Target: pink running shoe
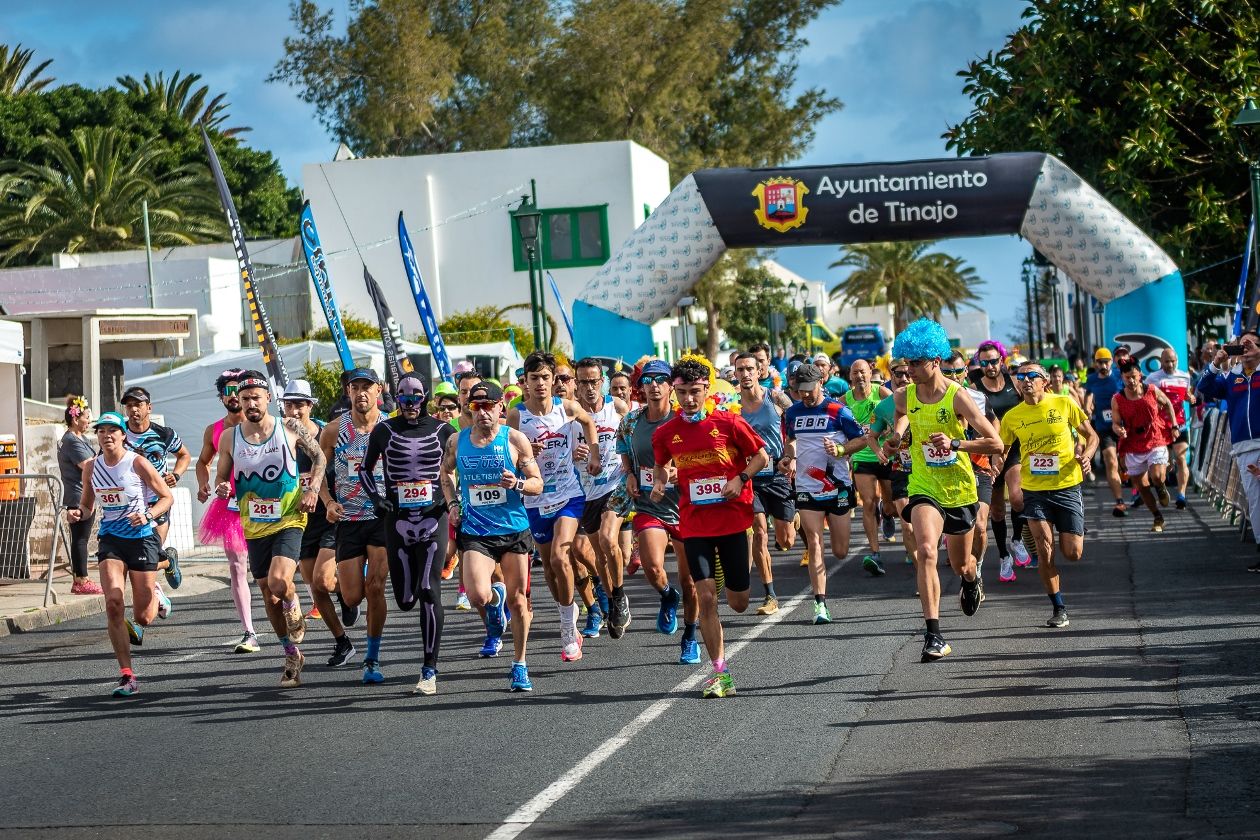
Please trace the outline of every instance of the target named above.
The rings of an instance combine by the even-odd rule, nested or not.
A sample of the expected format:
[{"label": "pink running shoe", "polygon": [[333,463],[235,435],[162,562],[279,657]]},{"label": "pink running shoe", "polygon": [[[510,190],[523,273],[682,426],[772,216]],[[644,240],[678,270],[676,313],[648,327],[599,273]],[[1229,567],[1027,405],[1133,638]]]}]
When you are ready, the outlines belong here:
[{"label": "pink running shoe", "polygon": [[1016,579],[1012,558],[1008,556],[1000,559],[1000,569],[999,580],[1002,582],[1014,582]]},{"label": "pink running shoe", "polygon": [[94,595],[103,594],[103,590],[96,582],[89,579],[85,579],[81,581],[77,581],[72,585],[71,594],[82,595]]}]

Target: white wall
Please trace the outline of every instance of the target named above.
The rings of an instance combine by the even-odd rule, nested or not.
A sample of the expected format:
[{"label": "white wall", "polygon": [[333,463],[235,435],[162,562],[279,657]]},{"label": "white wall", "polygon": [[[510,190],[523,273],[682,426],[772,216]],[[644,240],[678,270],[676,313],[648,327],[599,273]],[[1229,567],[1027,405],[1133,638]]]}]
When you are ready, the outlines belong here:
[{"label": "white wall", "polygon": [[[422,330],[404,272],[396,236],[397,214],[403,210],[423,280],[438,318],[485,304],[505,305],[530,301],[527,272],[513,270],[510,211],[529,190],[529,179],[536,179],[539,205],[544,209],[608,204],[608,248],[610,256],[643,218],[643,204],[654,207],[669,194],[667,164],[649,151],[627,141],[409,157],[361,159],[306,165],[302,173],[340,306],[370,319],[373,311],[363,283],[361,258],[354,251],[356,241],[365,264],[379,283],[408,338]],[[568,308],[597,267],[552,270]],[[554,299],[548,296],[548,311],[560,323]],[[514,316],[523,325],[529,324],[527,310]]]}]

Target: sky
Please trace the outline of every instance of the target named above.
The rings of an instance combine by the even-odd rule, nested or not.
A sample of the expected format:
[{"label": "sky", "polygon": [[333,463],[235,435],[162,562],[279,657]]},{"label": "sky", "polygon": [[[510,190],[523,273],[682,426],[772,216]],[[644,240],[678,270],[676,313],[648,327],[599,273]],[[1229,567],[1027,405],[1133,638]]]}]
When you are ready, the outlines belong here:
[{"label": "sky", "polygon": [[[0,22],[0,43],[36,48],[37,61],[54,59],[48,73],[60,81],[99,87],[113,83],[117,76],[179,71],[200,73],[214,92],[227,92],[232,124],[252,127],[244,142],[274,153],[290,181],[300,186],[302,164],[331,159],[337,144],[316,121],[313,110],[290,87],[264,81],[283,52],[283,39],[293,32],[286,0],[130,0],[121,4],[66,0],[20,3],[6,0]],[[818,124],[816,140],[797,164],[833,164],[952,157],[940,135],[970,112],[970,102],[961,92],[962,81],[956,74],[972,59],[999,49],[1020,21],[1021,0],[845,0],[822,14],[803,34],[809,43],[800,54],[799,82],[804,86],[820,86],[843,101],[844,107]],[[1019,265],[1031,248],[1016,237],[945,240],[937,248],[968,260],[984,282],[982,295],[996,335],[1004,338],[1016,327],[1014,315],[1022,296]],[[828,265],[840,257],[835,245],[779,249],[774,258],[800,275],[832,285],[842,276]],[[348,0],[320,0],[344,24]]]}]

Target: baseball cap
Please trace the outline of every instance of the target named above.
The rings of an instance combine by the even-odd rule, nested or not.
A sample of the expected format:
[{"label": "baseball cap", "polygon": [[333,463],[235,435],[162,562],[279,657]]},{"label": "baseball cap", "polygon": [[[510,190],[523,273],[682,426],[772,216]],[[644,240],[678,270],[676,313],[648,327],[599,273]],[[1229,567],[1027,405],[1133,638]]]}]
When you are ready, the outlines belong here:
[{"label": "baseball cap", "polygon": [[830,365],[831,363],[831,359],[828,354],[824,352],[820,352],[814,356],[813,361],[816,362],[824,362]]},{"label": "baseball cap", "polygon": [[1127,344],[1120,344],[1116,346],[1113,352],[1116,355],[1124,354],[1128,355],[1131,354],[1131,347]]},{"label": "baseball cap", "polygon": [[795,372],[794,377],[799,390],[810,390],[815,385],[823,381],[823,374],[815,365],[801,365]]},{"label": "baseball cap", "polygon": [[377,385],[381,384],[381,380],[374,370],[370,368],[357,368],[349,372],[346,380],[347,384],[356,380],[365,380]]},{"label": "baseball cap", "polygon": [[668,376],[672,373],[672,369],[668,362],[658,359],[653,359],[644,364],[640,372],[640,376],[649,375],[664,374]]},{"label": "baseball cap", "polygon": [[133,400],[138,402],[151,403],[151,397],[149,393],[145,388],[138,386],[133,386],[125,391],[122,396],[120,401],[125,404],[129,400]]},{"label": "baseball cap", "polygon": [[457,389],[450,383],[444,380],[437,383],[434,387],[434,396],[438,397],[447,395],[452,396],[457,396]]},{"label": "baseball cap", "polygon": [[1105,360],[1112,360],[1112,353],[1104,347],[1099,347],[1094,354],[1094,361]]},{"label": "baseball cap", "polygon": [[503,399],[503,391],[500,386],[487,380],[485,380],[473,385],[469,392],[468,397],[469,402],[489,400],[490,401],[498,401]]},{"label": "baseball cap", "polygon": [[119,413],[111,411],[102,413],[93,424],[93,428],[99,428],[103,426],[115,426],[122,429],[126,428],[124,419]]},{"label": "baseball cap", "polygon": [[316,405],[319,401],[313,396],[310,384],[306,379],[295,379],[290,381],[282,397],[282,401],[306,401]]}]

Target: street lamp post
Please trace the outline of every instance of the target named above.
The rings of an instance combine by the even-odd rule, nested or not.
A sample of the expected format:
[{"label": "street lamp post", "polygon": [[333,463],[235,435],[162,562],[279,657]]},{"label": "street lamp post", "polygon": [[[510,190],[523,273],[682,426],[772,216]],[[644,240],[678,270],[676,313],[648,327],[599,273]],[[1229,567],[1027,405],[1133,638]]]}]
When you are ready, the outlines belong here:
[{"label": "street lamp post", "polygon": [[1031,357],[1033,353],[1033,307],[1031,287],[1031,282],[1034,275],[1033,268],[1033,261],[1030,257],[1023,261],[1022,272],[1022,280],[1025,286],[1026,300],[1027,342],[1027,354]]},{"label": "street lamp post", "polygon": [[530,289],[531,320],[535,349],[545,349],[544,341],[545,333],[539,305],[541,283],[536,281],[536,274],[535,270],[541,218],[541,212],[529,197],[523,197],[519,206],[511,212],[519,238],[526,251]]},{"label": "street lamp post", "polygon": [[[1238,141],[1240,149],[1249,166],[1252,220],[1260,220],[1260,109],[1253,98],[1248,98],[1239,114],[1232,123],[1237,130]],[[1256,286],[1247,315],[1247,326],[1252,329],[1256,326],[1258,317],[1257,304],[1260,300],[1260,281],[1256,281]],[[1256,244],[1253,239],[1253,272],[1260,278],[1260,267],[1257,263],[1257,259],[1260,255],[1260,244]]]},{"label": "street lamp post", "polygon": [[[798,301],[798,307],[801,311],[803,320],[805,315],[805,305],[808,300],[809,294],[808,288],[804,283],[799,286],[795,287]],[[804,327],[806,341],[805,343],[807,351],[812,355],[812,330],[810,325],[807,320]]]}]

